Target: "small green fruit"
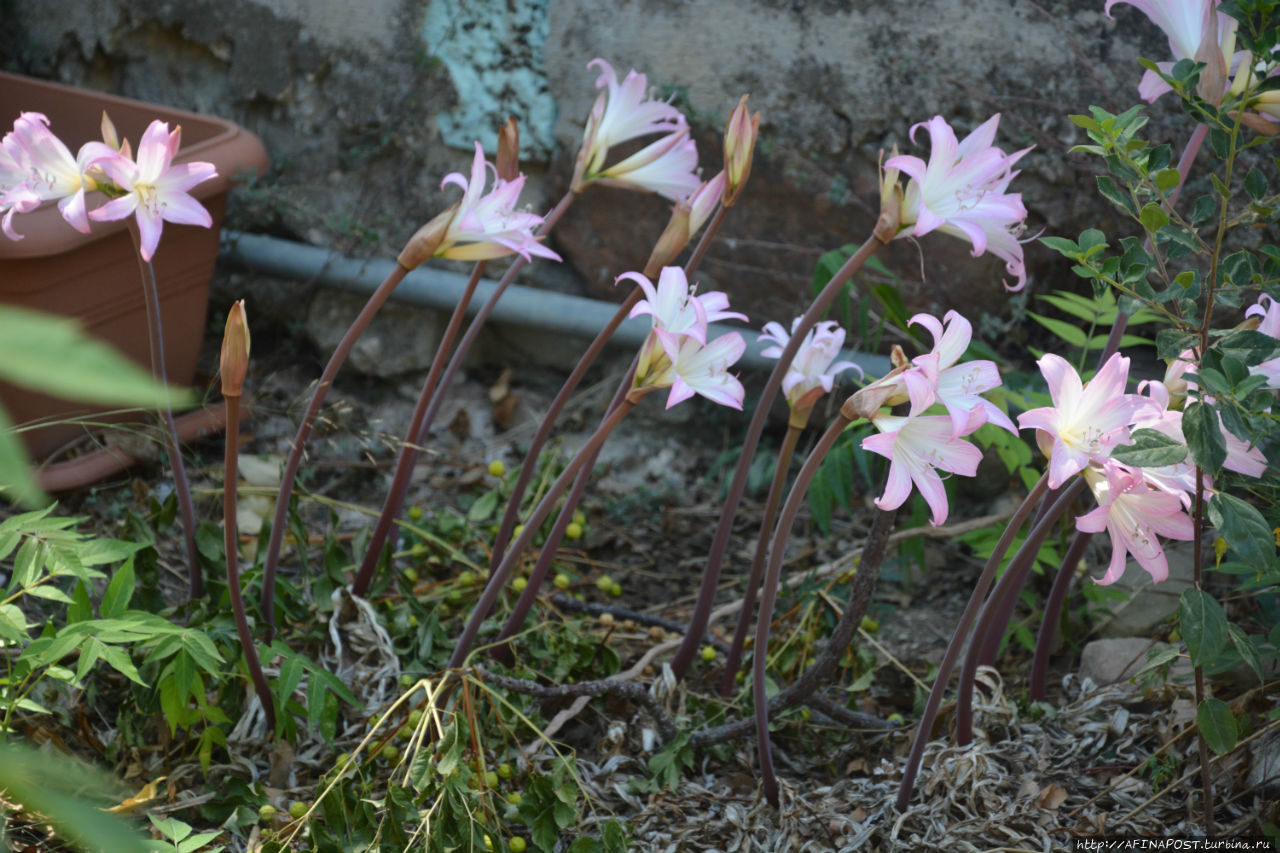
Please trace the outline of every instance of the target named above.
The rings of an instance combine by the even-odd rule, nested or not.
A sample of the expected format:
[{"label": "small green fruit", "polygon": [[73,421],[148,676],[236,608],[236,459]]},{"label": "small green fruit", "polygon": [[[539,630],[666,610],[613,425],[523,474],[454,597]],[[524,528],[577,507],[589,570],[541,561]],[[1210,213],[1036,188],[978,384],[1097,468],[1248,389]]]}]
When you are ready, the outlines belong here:
[{"label": "small green fruit", "polygon": [[496,771],[499,778],[503,780],[509,780],[513,774],[513,769],[510,763],[504,762],[498,766]]},{"label": "small green fruit", "polygon": [[604,593],[608,593],[612,587],[614,581],[607,575],[602,575],[596,580],[596,585],[599,590]]},{"label": "small green fruit", "polygon": [[499,778],[497,773],[493,771],[488,771],[484,773],[484,779],[486,787],[491,788],[495,788],[499,783]]},{"label": "small green fruit", "polygon": [[622,588],[620,583],[614,581],[607,593],[612,597],[616,598],[621,596],[622,592]]},{"label": "small green fruit", "polygon": [[571,540],[577,540],[581,538],[583,534],[583,530],[582,526],[575,522],[571,522],[565,529],[565,536]]},{"label": "small green fruit", "polygon": [[701,656],[703,661],[708,662],[714,661],[717,655],[716,649],[712,646],[704,646],[701,650]]},{"label": "small green fruit", "polygon": [[887,716],[887,721],[895,725],[902,725],[904,722],[904,718],[902,714],[894,713]]},{"label": "small green fruit", "polygon": [[424,713],[420,710],[416,709],[410,712],[408,719],[408,724],[412,727],[416,728],[420,723]]},{"label": "small green fruit", "polygon": [[293,801],[289,807],[289,814],[294,819],[301,819],[308,811],[308,804],[301,801]]},{"label": "small green fruit", "polygon": [[410,555],[414,557],[421,557],[426,555],[428,551],[427,547],[421,543],[413,545],[410,549]]},{"label": "small green fruit", "polygon": [[880,624],[876,619],[868,616],[864,616],[861,621],[861,628],[869,633],[873,633],[879,630]]},{"label": "small green fruit", "polygon": [[389,762],[393,762],[397,760],[399,756],[399,752],[398,748],[391,744],[387,744],[382,749],[380,754],[382,758]]},{"label": "small green fruit", "polygon": [[526,526],[522,524],[518,524],[513,528],[512,535],[513,538],[519,537],[523,532]]},{"label": "small green fruit", "polygon": [[457,589],[451,589],[446,596],[446,600],[451,604],[457,604],[461,603],[463,599],[463,595],[461,591]]},{"label": "small green fruit", "polygon": [[522,794],[518,791],[512,791],[506,795],[507,802],[513,805],[520,805],[523,799]]},{"label": "small green fruit", "polygon": [[408,517],[414,521],[418,521],[422,519],[423,515],[423,510],[417,506],[411,506],[408,511]]},{"label": "small green fruit", "polygon": [[417,681],[410,673],[402,673],[399,679],[400,687],[407,688],[413,685]]},{"label": "small green fruit", "polygon": [[513,853],[525,853],[527,846],[525,839],[516,835],[510,839],[508,843],[509,850]]},{"label": "small green fruit", "polygon": [[512,587],[515,592],[520,593],[524,591],[528,584],[528,579],[522,576],[515,578],[512,582]]},{"label": "small green fruit", "polygon": [[499,459],[494,459],[488,463],[488,470],[489,474],[495,477],[500,477],[504,475],[506,470],[504,462]]},{"label": "small green fruit", "polygon": [[586,514],[581,510],[575,510],[572,517],[572,521],[580,526],[585,527],[586,523]]},{"label": "small green fruit", "polygon": [[465,570],[459,574],[457,580],[459,584],[466,586],[474,584],[476,580],[476,572],[469,570]]},{"label": "small green fruit", "polygon": [[336,767],[341,771],[345,771],[352,758],[349,753],[340,753],[335,759]]},{"label": "small green fruit", "polygon": [[269,804],[264,804],[259,808],[258,813],[259,821],[268,822],[274,819],[277,814],[277,809],[273,806]]},{"label": "small green fruit", "polygon": [[566,573],[558,573],[555,577],[553,582],[555,587],[561,590],[565,590],[569,588],[571,584],[571,579]]}]

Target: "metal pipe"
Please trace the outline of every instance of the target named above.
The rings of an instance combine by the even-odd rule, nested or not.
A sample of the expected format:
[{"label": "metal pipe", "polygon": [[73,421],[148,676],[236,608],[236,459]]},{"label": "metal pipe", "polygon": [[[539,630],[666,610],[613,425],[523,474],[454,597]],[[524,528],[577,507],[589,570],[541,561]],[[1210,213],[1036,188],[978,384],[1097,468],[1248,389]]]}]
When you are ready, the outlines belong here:
[{"label": "metal pipe", "polygon": [[[339,256],[325,249],[272,237],[225,231],[222,261],[239,268],[276,276],[315,281],[329,287],[367,295],[373,291],[395,264],[389,260],[361,260]],[[586,339],[593,338],[616,311],[616,304],[578,296],[517,285],[510,286],[491,314],[491,322]],[[451,311],[461,296],[468,276],[440,269],[422,267],[410,273],[389,297],[394,301],[438,311]],[[774,360],[759,355],[770,343],[757,341],[759,332],[728,324],[711,324],[708,340],[731,331],[740,331],[747,343],[747,350],[739,364],[752,369],[772,368]],[[637,348],[647,336],[651,324],[647,316],[624,321],[610,341],[611,345]],[[879,378],[892,368],[886,356],[846,350],[839,356],[860,366],[869,378]],[[481,279],[467,313],[472,316],[496,288],[496,281]]]}]

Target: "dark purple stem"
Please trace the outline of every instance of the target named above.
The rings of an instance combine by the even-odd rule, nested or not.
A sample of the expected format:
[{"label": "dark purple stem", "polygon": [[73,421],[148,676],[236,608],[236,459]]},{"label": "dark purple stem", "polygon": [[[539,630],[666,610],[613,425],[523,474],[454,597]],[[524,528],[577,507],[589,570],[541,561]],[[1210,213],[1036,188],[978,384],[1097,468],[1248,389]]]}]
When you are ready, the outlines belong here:
[{"label": "dark purple stem", "polygon": [[764,569],[765,558],[769,551],[769,543],[765,537],[773,530],[775,518],[786,482],[787,473],[803,426],[792,423],[789,427],[780,450],[762,518],[760,539],[756,547],[742,607],[729,648],[720,687],[720,695],[725,698],[733,693],[747,632],[750,626],[757,591]]},{"label": "dark purple stem", "polygon": [[493,572],[464,629],[456,644],[448,665],[451,669],[461,667],[467,658],[481,624],[492,608],[522,555],[532,542],[534,535],[564,491],[588,458],[597,451],[614,428],[636,404],[628,398],[613,411],[561,473],[526,522],[523,532],[517,537],[501,563]]},{"label": "dark purple stem", "polygon": [[226,396],[225,401],[227,416],[224,459],[224,534],[228,587],[237,632],[255,691],[262,705],[273,738],[276,730],[276,722],[273,698],[261,667],[256,648],[248,623],[241,588],[238,566],[238,538],[236,520],[237,477],[239,433],[239,396]]},{"label": "dark purple stem", "polygon": [[339,343],[329,360],[318,382],[310,403],[297,432],[283,471],[266,554],[264,560],[263,585],[261,597],[263,617],[267,627],[267,641],[270,642],[274,632],[274,604],[275,578],[293,487],[306,444],[317,415],[336,375],[357,341],[395,288],[410,271],[398,263],[370,297]]},{"label": "dark purple stem", "polygon": [[[420,452],[419,448],[425,443],[430,429],[443,403],[444,397],[480,331],[507,288],[527,262],[524,257],[516,257],[488,299],[473,318],[449,361],[429,402],[417,432],[411,436],[398,461],[397,478],[401,476],[401,470],[411,473]],[[537,233],[538,237],[548,232],[563,215],[576,196],[568,192],[545,218]],[[407,490],[408,480],[405,474],[406,479],[398,494],[389,494],[383,512],[394,519],[400,512]],[[375,566],[383,544],[370,542],[365,562],[372,556]],[[371,573],[362,591],[355,594],[363,594],[372,579]],[[365,570],[362,563],[361,574]]]},{"label": "dark purple stem", "polygon": [[742,442],[740,455],[715,532],[688,630],[672,662],[672,669],[677,678],[683,678],[696,654],[707,626],[719,583],[721,567],[736,514],[744,492],[751,463],[773,401],[781,386],[784,377],[807,332],[818,322],[851,277],[892,235],[880,236],[880,222],[877,230],[839,270],[799,321],[768,379]]},{"label": "dark purple stem", "polygon": [[[766,686],[768,641],[783,559],[791,528],[799,512],[806,493],[823,460],[852,420],[841,412],[823,434],[801,468],[780,514],[769,547],[769,558],[765,574],[754,643],[753,666],[753,698],[759,754],[764,792],[770,804],[777,808],[779,804],[778,785],[773,765],[768,727],[768,701]],[[789,364],[785,352],[780,363]]]},{"label": "dark purple stem", "polygon": [[[194,599],[204,595],[202,571],[195,539],[196,524],[192,499],[172,409],[167,403],[159,411],[160,419],[165,428],[165,446],[174,480],[182,522],[189,577],[189,598]],[[130,219],[129,228],[138,256],[142,279],[149,338],[149,346],[152,374],[162,384],[168,385],[163,338],[162,317],[157,285],[153,265],[141,257],[140,238],[135,221]]]},{"label": "dark purple stem", "polygon": [[1046,686],[1050,655],[1054,643],[1069,589],[1076,567],[1083,555],[1093,534],[1078,530],[1059,568],[1044,608],[1044,613],[1037,639],[1029,680],[1029,695],[1032,702],[1044,701],[1046,697]]},{"label": "dark purple stem", "polygon": [[972,705],[975,675],[987,640],[993,636],[998,641],[1003,634],[1041,545],[1084,486],[1083,477],[1076,477],[1072,482],[1060,490],[1060,494],[1036,522],[992,592],[988,603],[976,621],[971,642],[960,674],[957,698],[956,741],[959,746],[967,746],[972,740]]},{"label": "dark purple stem", "polygon": [[353,595],[364,597],[382,554],[384,546],[407,491],[417,456],[414,440],[421,430],[428,406],[445,364],[445,358],[457,334],[468,306],[486,265],[484,260],[476,264],[441,338],[407,428],[405,442],[400,451],[396,469],[381,512],[366,547],[365,554],[352,588]]},{"label": "dark purple stem", "polygon": [[1039,480],[1011,518],[978,580],[967,604],[957,623],[953,636],[944,654],[916,731],[900,785],[897,803],[898,810],[903,813],[908,807],[921,760],[940,707],[942,698],[970,627],[1004,557],[1015,536],[1047,488],[1047,474]]}]

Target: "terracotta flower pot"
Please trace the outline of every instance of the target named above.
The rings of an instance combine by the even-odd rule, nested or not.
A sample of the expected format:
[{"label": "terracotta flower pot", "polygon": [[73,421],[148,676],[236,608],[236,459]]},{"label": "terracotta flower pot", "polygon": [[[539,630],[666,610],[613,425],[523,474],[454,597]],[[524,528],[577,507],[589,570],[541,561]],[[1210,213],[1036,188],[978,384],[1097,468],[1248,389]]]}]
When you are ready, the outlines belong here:
[{"label": "terracotta flower pot", "polygon": [[[231,182],[265,170],[268,160],[262,143],[251,133],[230,122],[175,109],[0,72],[0,133],[23,111],[43,112],[50,120],[50,128],[74,153],[85,142],[99,138],[102,112],[107,111],[122,138],[128,138],[135,151],[146,127],[156,118],[182,127],[182,146],[174,162],[206,161],[214,164],[219,175],[190,191],[213,215],[211,229],[165,223],[162,239],[153,259],[163,316],[165,368],[170,382],[181,386],[192,381],[205,330],[209,284],[219,247],[219,231]],[[92,234],[78,233],[64,219],[51,201],[33,212],[15,217],[14,227],[25,239],[15,242],[0,235],[0,309],[10,304],[79,318],[89,331],[144,366],[150,366],[147,321],[138,258],[128,231],[128,220],[91,222]],[[91,423],[143,418],[139,413],[110,413],[80,403],[55,399],[0,383],[0,400],[16,425],[43,424],[20,433],[34,456],[43,457],[85,433]],[[102,193],[92,193],[87,201],[90,211],[106,201]],[[71,418],[84,418],[84,423],[66,423]]]}]

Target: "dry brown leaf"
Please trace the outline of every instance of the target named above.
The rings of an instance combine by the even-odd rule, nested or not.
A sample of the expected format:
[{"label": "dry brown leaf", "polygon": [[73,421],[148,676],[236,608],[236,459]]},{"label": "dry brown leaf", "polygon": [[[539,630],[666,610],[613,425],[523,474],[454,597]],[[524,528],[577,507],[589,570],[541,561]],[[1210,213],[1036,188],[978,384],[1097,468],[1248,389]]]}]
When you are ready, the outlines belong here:
[{"label": "dry brown leaf", "polygon": [[1042,789],[1037,799],[1037,803],[1041,809],[1057,810],[1068,797],[1067,791],[1063,788],[1055,784],[1050,784]]},{"label": "dry brown leaf", "polygon": [[126,799],[120,803],[104,810],[112,813],[123,814],[131,813],[137,808],[158,797],[157,789],[160,782],[164,781],[167,777],[161,776],[143,786],[135,796]]},{"label": "dry brown leaf", "polygon": [[509,367],[503,369],[498,378],[488,390],[488,396],[491,403],[495,405],[500,403],[509,396],[510,390],[511,368]]},{"label": "dry brown leaf", "polygon": [[492,421],[499,430],[504,431],[510,427],[520,398],[513,394],[509,394],[492,406]]}]

